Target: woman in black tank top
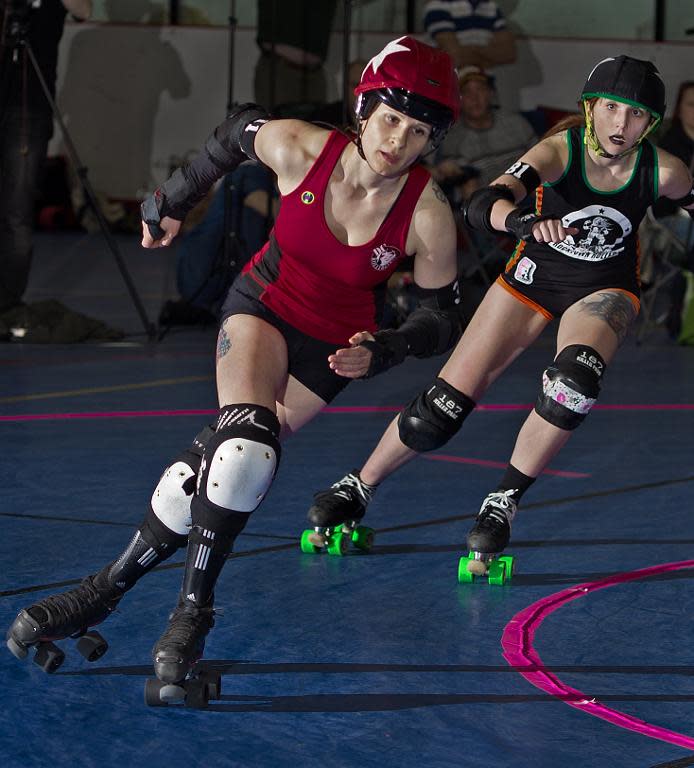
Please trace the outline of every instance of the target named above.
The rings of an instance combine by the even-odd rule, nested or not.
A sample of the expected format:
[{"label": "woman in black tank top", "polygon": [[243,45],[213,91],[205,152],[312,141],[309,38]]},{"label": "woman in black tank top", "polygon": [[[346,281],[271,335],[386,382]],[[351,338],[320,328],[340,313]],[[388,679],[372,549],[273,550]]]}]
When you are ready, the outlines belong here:
[{"label": "woman in black tank top", "polygon": [[[639,311],[637,228],[648,206],[659,196],[669,197],[693,213],[692,176],[680,160],[652,145],[645,137],[661,122],[665,109],[665,88],[653,63],[620,56],[600,61],[591,72],[580,96],[584,116],[572,119],[534,146],[488,187],[474,193],[465,211],[470,226],[515,235],[519,242],[504,274],[492,285],[438,379],[401,412],[359,474],[364,482],[375,485],[419,452],[441,447],[459,428],[485,390],[521,352],[533,343],[554,316],[560,317],[555,358],[545,369],[536,406],[522,427],[504,477],[484,501],[468,540],[471,555],[461,561],[460,580],[471,580],[474,573],[488,573],[503,581],[510,570],[511,561],[496,560],[510,539],[510,525],[520,499],[587,414],[599,394],[602,375]],[[529,208],[516,207],[529,195],[535,196]]]}]

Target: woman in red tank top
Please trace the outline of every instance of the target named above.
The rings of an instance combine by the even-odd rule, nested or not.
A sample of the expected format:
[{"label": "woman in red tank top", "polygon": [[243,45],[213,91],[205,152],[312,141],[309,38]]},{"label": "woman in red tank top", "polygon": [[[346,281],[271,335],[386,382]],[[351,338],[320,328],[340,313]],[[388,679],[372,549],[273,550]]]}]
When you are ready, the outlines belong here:
[{"label": "woman in red tank top", "polygon": [[[213,594],[218,576],[234,541],[269,489],[280,463],[280,440],[313,418],[352,377],[376,373],[401,361],[408,354],[426,356],[450,347],[457,333],[457,296],[454,220],[447,201],[416,161],[441,140],[458,114],[457,80],[448,55],[406,36],[388,44],[368,65],[356,90],[359,131],[355,142],[311,124],[294,120],[271,120],[258,105],[241,105],[214,131],[202,152],[142,203],[144,248],[167,246],[178,233],[185,214],[217,178],[233,169],[248,155],[274,170],[284,203],[271,240],[230,290],[217,343],[217,385],[220,409],[217,419],[163,472],[144,520],[122,554],[76,588],[23,609],[8,631],[8,647],[21,659],[30,646],[40,646],[47,665],[60,663],[51,641],[78,634],[107,617],[138,579],[182,546],[188,546],[183,583],[167,628],[152,652],[156,678],[145,688],[149,703],[185,698],[197,686],[194,698],[218,694],[219,685],[189,677],[214,623]],[[378,303],[388,276],[405,253],[414,257],[414,277],[422,293],[421,306],[398,331],[378,331]]]}]

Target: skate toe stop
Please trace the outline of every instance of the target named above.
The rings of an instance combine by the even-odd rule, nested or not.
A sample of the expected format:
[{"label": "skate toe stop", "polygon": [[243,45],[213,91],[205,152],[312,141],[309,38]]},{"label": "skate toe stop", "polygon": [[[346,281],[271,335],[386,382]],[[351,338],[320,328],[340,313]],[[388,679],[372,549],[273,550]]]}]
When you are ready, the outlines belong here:
[{"label": "skate toe stop", "polygon": [[484,562],[480,560],[470,560],[467,565],[467,569],[469,573],[478,576],[482,576],[486,574],[487,570],[486,566]]}]

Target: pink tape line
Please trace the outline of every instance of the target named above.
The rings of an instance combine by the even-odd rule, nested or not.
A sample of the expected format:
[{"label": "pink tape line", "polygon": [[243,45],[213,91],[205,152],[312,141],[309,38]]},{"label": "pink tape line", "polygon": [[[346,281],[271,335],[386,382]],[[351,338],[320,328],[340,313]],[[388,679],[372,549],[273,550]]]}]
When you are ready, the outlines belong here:
[{"label": "pink tape line", "polygon": [[604,579],[579,585],[551,595],[536,602],[514,616],[505,628],[502,638],[503,655],[510,665],[534,686],[554,696],[559,697],[568,705],[609,722],[620,727],[694,751],[694,738],[651,724],[601,704],[595,699],[565,684],[547,669],[533,646],[533,639],[543,620],[549,615],[568,602],[575,600],[597,590],[656,575],[687,568],[694,568],[694,560],[659,565],[608,577]]},{"label": "pink tape line", "polygon": [[[79,419],[105,419],[205,415],[214,415],[219,412],[215,409],[184,409],[178,410],[111,411],[23,414],[0,415],[0,422],[12,422]],[[623,405],[598,405],[593,408],[599,410],[666,411],[694,410],[694,404],[645,404]],[[347,414],[360,413],[400,412],[402,406],[326,406],[321,413]],[[475,408],[480,411],[529,411],[534,406],[519,404],[493,404],[491,405],[479,405]]]}]

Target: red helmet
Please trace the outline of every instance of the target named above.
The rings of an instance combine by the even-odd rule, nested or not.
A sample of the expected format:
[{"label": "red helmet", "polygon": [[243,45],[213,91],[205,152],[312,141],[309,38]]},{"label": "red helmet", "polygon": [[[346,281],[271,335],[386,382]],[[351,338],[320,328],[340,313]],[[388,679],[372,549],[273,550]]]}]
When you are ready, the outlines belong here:
[{"label": "red helmet", "polygon": [[432,47],[408,36],[404,36],[387,44],[382,51],[372,58],[364,70],[359,84],[355,89],[357,100],[355,111],[358,118],[366,119],[380,101],[412,118],[432,125],[432,142],[437,145],[460,114],[460,103],[458,83],[452,60],[444,51]]}]

